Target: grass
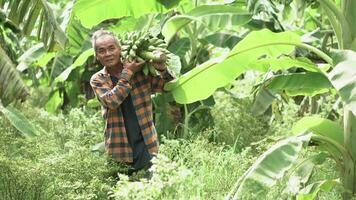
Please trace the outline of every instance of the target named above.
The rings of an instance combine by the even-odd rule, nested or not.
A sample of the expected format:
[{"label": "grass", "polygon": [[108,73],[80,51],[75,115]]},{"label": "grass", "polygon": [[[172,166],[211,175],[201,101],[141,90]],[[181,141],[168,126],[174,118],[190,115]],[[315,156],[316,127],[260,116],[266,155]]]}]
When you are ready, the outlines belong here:
[{"label": "grass", "polygon": [[[104,124],[99,111],[84,108],[71,110],[66,114],[49,114],[42,109],[35,108],[26,103],[18,107],[37,127],[43,130],[43,134],[33,138],[25,138],[17,130],[12,127],[4,117],[0,115],[0,146],[4,147],[0,154],[0,197],[5,200],[20,199],[38,200],[45,199],[84,199],[223,199],[238,179],[263,151],[273,144],[275,139],[288,135],[288,131],[297,118],[295,114],[297,106],[291,103],[285,106],[282,115],[286,117],[270,122],[264,118],[254,118],[247,107],[252,103],[246,98],[238,101],[225,93],[217,93],[216,104],[212,109],[214,120],[214,126],[204,131],[191,133],[191,137],[183,139],[167,139],[162,135],[159,157],[155,158],[150,181],[144,178],[144,173],[140,172],[129,178],[123,174],[119,175],[121,181],[116,181],[114,174],[119,171],[117,166],[108,165],[106,157],[92,152],[91,147],[103,140],[103,128]],[[275,187],[267,188],[263,199],[293,199],[292,195],[286,191],[287,179],[283,179]],[[337,176],[336,168],[332,162],[327,162],[315,169],[313,180],[319,180]],[[340,187],[327,192],[322,192],[319,199],[340,199]],[[246,199],[254,199],[252,195],[247,194]]]}]

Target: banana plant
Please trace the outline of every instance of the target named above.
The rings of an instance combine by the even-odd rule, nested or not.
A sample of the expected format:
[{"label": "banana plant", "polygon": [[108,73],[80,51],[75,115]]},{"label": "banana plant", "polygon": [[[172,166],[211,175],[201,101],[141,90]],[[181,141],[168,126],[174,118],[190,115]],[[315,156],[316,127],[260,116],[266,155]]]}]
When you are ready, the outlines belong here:
[{"label": "banana plant", "polygon": [[[350,199],[356,192],[356,183],[355,168],[356,150],[354,142],[356,138],[356,133],[355,128],[356,124],[355,111],[355,95],[352,91],[355,87],[355,72],[354,68],[356,54],[350,51],[348,52],[339,53],[333,57],[334,65],[335,65],[333,69],[327,76],[330,81],[341,97],[344,103],[344,126],[338,128],[341,132],[334,129],[330,130],[324,123],[316,124],[315,127],[322,128],[322,133],[329,133],[328,135],[334,135],[333,140],[329,140],[332,142],[339,141],[335,148],[340,152],[344,152],[344,155],[333,155],[333,156],[338,164],[341,174],[340,176],[344,187],[346,191],[343,195],[343,199]],[[352,10],[356,5],[356,1],[344,0],[341,1],[341,8],[338,7],[336,3],[330,0],[318,0],[321,6],[328,18],[333,28],[338,43],[339,49],[347,49],[356,50],[356,35],[355,28],[352,24],[356,23],[356,16]],[[308,127],[307,120],[303,118],[300,124],[305,127]],[[336,141],[335,133],[340,138]],[[324,149],[331,149],[330,147]]]},{"label": "banana plant", "polygon": [[[286,139],[279,142],[263,154],[258,160],[240,179],[227,197],[229,199],[237,199],[243,194],[243,190],[251,180],[256,181],[261,185],[270,186],[274,185],[278,179],[282,178],[287,170],[292,168],[295,162],[290,160],[291,157],[296,157],[300,154],[301,150],[290,151],[281,155],[280,145],[282,144],[294,149],[293,144],[299,140],[294,137],[301,137],[305,138],[305,132],[310,132],[308,139],[305,142],[299,141],[306,146],[311,141],[317,144],[318,151],[324,151],[328,152],[330,157],[334,159],[340,172],[340,181],[345,189],[345,193],[343,195],[344,199],[350,199],[354,192],[352,189],[355,181],[354,172],[354,158],[352,155],[352,149],[344,142],[347,135],[348,131],[337,123],[327,119],[316,117],[304,117],[293,126],[292,133],[300,135],[296,136],[291,136]],[[338,51],[332,61],[333,69],[329,73],[323,72],[319,75],[325,74],[323,78],[327,78],[330,84],[325,84],[325,88],[332,88],[336,90],[342,98],[345,105],[345,110],[351,107],[352,113],[356,111],[353,107],[355,95],[352,91],[355,87],[356,79],[353,77],[356,72],[351,65],[356,65],[356,53],[351,51]],[[308,195],[313,197],[307,198],[305,191],[308,189],[304,188],[302,193],[297,195],[297,199],[314,199],[315,195]],[[271,159],[278,154],[279,164],[273,164]],[[301,90],[305,95],[309,94],[311,86]],[[279,87],[287,89],[291,89],[283,83],[279,83]],[[331,180],[327,180],[331,184],[337,183]],[[304,79],[305,83],[311,80]],[[336,57],[344,57],[340,60]],[[278,84],[274,83],[275,89]],[[317,187],[323,187],[322,184]],[[296,84],[293,88],[298,87]],[[319,89],[315,89],[317,92]],[[258,177],[259,179],[253,178]]]},{"label": "banana plant", "polygon": [[[298,86],[298,90],[303,93],[318,92],[321,88],[324,92],[330,89],[336,90],[341,97],[344,103],[344,125],[337,141],[330,135],[336,135],[329,129],[324,129],[323,135],[318,135],[319,132],[312,132],[311,139],[320,143],[330,154],[334,159],[340,162],[341,180],[346,192],[343,194],[344,199],[350,199],[350,196],[355,193],[355,183],[356,179],[355,174],[354,159],[356,159],[355,152],[355,144],[351,141],[355,141],[356,134],[354,126],[356,125],[355,114],[355,96],[354,92],[355,84],[355,71],[353,66],[356,64],[355,59],[355,52],[351,51],[342,51],[334,54],[335,56],[331,57],[319,50],[311,46],[301,43],[297,38],[299,37],[289,33],[272,34],[267,31],[262,31],[258,32],[253,32],[236,45],[228,55],[219,59],[211,60],[201,65],[180,77],[177,81],[169,84],[166,89],[171,90],[176,100],[181,103],[185,103],[192,102],[206,98],[213,93],[216,89],[225,85],[247,70],[258,70],[263,72],[279,70],[297,66],[309,71],[308,66],[310,66],[310,62],[304,62],[303,64],[291,63],[286,62],[280,59],[281,54],[288,55],[294,50],[294,46],[302,47],[313,52],[326,61],[332,69],[329,74],[315,66],[314,70],[322,77],[325,84],[315,88],[303,88],[302,84]],[[354,33],[350,24],[356,21],[355,15],[349,10],[356,1],[341,1],[343,12],[338,8],[334,2],[326,0],[319,0],[333,26],[338,42],[340,49],[354,49]],[[269,59],[278,59],[279,65],[275,65],[277,62],[266,61],[267,65],[256,65],[256,62],[264,62],[258,58],[265,57]],[[287,162],[286,166],[268,165],[277,171],[290,167],[293,162]],[[273,87],[279,87],[288,89],[287,85],[278,84]],[[241,179],[237,185],[237,189],[246,181]],[[274,153],[268,153],[263,155],[265,158]],[[273,176],[274,181],[282,176]],[[238,194],[233,190],[234,197],[237,198]],[[193,86],[200,85],[199,91]],[[260,173],[272,174],[266,171]],[[296,89],[295,85],[289,89]],[[289,157],[286,154],[283,159]],[[205,80],[209,80],[208,85]],[[309,130],[307,126],[304,127]]]},{"label": "banana plant", "polygon": [[[21,36],[30,36],[35,29],[38,39],[42,40],[47,49],[55,49],[57,44],[63,48],[66,41],[66,37],[62,30],[59,26],[54,15],[49,3],[44,0],[37,1],[31,0],[17,1],[19,0],[12,0],[10,1],[0,1],[0,7],[5,10],[1,10],[4,26],[9,27],[13,32],[17,33]],[[17,98],[18,99],[24,99],[28,92],[18,72],[16,72],[15,63],[8,58],[9,56],[2,50],[7,44],[3,44],[0,52],[2,56],[2,68],[1,72],[3,78],[1,78],[2,91],[0,91],[2,103],[5,106]]]},{"label": "banana plant", "polygon": [[52,5],[45,0],[11,0],[9,1],[0,1],[0,6],[6,14],[7,18],[7,23],[10,24],[13,29],[18,31],[24,36],[30,36],[34,30],[36,31],[37,39],[42,41],[48,49],[52,50],[55,49],[63,48],[65,44],[67,39],[63,31],[60,27],[58,23],[51,7]]},{"label": "banana plant", "polygon": [[83,26],[90,29],[102,22],[109,19],[116,19],[131,16],[137,18],[144,15],[152,13],[163,13],[168,11],[179,3],[179,1],[174,1],[173,5],[168,5],[163,2],[154,0],[133,0],[119,1],[85,0],[79,0],[75,2],[73,9],[73,13],[80,21]]},{"label": "banana plant", "polygon": [[28,88],[26,86],[17,70],[15,65],[2,48],[0,46],[0,81],[1,79],[0,86],[0,112],[4,117],[8,119],[11,124],[25,136],[30,137],[35,136],[38,132],[34,125],[19,111],[15,108],[10,105],[9,104],[15,101],[24,101],[29,94]]},{"label": "banana plant", "polygon": [[2,102],[2,105],[5,106],[16,100],[25,100],[26,96],[29,94],[28,90],[20,76],[19,72],[17,71],[15,66],[13,62],[8,57],[4,50],[0,47],[0,53],[1,57],[0,62],[0,81],[1,79],[0,86],[0,102]]}]

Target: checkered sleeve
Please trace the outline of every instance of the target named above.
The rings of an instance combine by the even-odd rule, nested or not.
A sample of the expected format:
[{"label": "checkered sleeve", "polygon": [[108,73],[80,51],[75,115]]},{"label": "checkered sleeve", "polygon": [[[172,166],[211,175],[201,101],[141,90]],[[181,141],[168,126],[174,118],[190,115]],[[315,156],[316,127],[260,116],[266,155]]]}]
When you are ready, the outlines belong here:
[{"label": "checkered sleeve", "polygon": [[124,69],[120,75],[118,82],[113,88],[111,88],[108,82],[103,77],[97,76],[93,76],[90,81],[90,83],[96,96],[103,105],[111,109],[115,109],[121,105],[121,104],[128,95],[130,92],[132,87],[130,83],[130,80],[133,73],[129,70]]},{"label": "checkered sleeve", "polygon": [[170,81],[176,78],[175,77],[174,73],[171,70],[167,69],[160,73],[160,76],[155,76],[151,78],[151,87],[152,93],[161,92],[163,92],[164,85],[165,83]]}]

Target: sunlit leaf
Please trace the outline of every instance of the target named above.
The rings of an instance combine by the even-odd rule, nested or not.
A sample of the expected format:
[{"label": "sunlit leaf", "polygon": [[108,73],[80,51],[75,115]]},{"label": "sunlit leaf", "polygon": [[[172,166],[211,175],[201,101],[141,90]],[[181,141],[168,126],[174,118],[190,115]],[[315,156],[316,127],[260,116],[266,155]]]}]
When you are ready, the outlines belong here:
[{"label": "sunlit leaf", "polygon": [[106,1],[98,0],[77,0],[73,8],[74,13],[85,27],[90,28],[94,26],[107,19],[119,18],[127,16],[131,16],[137,18],[143,15],[150,13],[162,13],[168,11],[162,4],[155,0],[104,0]]},{"label": "sunlit leaf", "polygon": [[[30,0],[10,0],[6,10],[8,14],[8,18],[11,22],[15,26],[22,31],[23,35],[29,36],[32,34],[33,30],[37,31],[37,36],[44,44],[47,49],[54,49],[54,44],[55,42],[61,45],[61,47],[64,47],[66,42],[66,36],[63,31],[58,24],[55,17],[52,9],[49,4],[46,0],[40,0],[36,1]],[[39,23],[37,28],[36,23]]]},{"label": "sunlit leaf", "polygon": [[257,71],[267,72],[268,70],[275,71],[282,70],[286,70],[293,67],[298,68],[302,68],[305,70],[313,72],[321,72],[317,65],[312,62],[306,58],[299,57],[297,58],[282,57],[282,58],[275,59],[277,58],[270,58],[258,60],[250,64],[251,68],[253,68],[253,70],[259,70]]},{"label": "sunlit leaf", "polygon": [[236,7],[224,5],[204,5],[197,7],[185,14],[175,16],[169,19],[165,24],[162,29],[162,33],[165,37],[165,41],[170,41],[175,34],[182,28],[191,22],[195,21],[203,23],[208,27],[213,29],[220,28],[227,28],[227,26],[238,25],[245,24],[251,19],[252,15],[246,11]]},{"label": "sunlit leaf", "polygon": [[31,122],[19,111],[15,108],[10,105],[6,106],[8,107],[2,107],[4,106],[0,105],[0,110],[3,114],[16,129],[26,136],[31,137],[36,136],[36,135],[38,132]]},{"label": "sunlit leaf", "polygon": [[336,122],[332,121],[328,119],[317,117],[304,117],[294,124],[293,128],[292,129],[292,133],[297,134],[304,131],[311,131],[315,134],[324,136],[331,139],[335,141],[341,145],[343,145],[344,139],[343,132],[344,134],[343,128]]},{"label": "sunlit leaf", "polygon": [[84,64],[90,56],[94,55],[94,50],[95,49],[91,48],[85,51],[81,54],[79,56],[72,65],[65,69],[55,80],[57,82],[61,82],[66,81],[72,71],[78,67],[83,66]]},{"label": "sunlit leaf", "polygon": [[277,92],[286,92],[290,96],[304,95],[305,96],[313,96],[327,92],[332,89],[332,85],[324,74],[315,72],[307,72],[305,73],[295,73],[283,75],[279,75],[272,78],[270,82],[266,85],[269,89]]},{"label": "sunlit leaf", "polygon": [[242,193],[245,186],[250,183],[257,184],[261,184],[261,186],[271,186],[275,184],[278,180],[284,176],[285,172],[291,168],[296,161],[304,145],[308,143],[311,137],[311,133],[306,135],[296,136],[292,136],[278,142],[271,147],[260,156],[256,161],[237,182],[233,189],[230,193],[227,199],[239,199],[239,197]]},{"label": "sunlit leaf", "polygon": [[311,178],[316,165],[320,165],[324,163],[329,155],[324,152],[322,152],[317,154],[306,158],[299,163],[297,164],[295,168],[290,170],[290,171],[294,172],[289,176],[289,182],[288,180],[287,186],[288,190],[292,192],[294,195],[301,191],[299,189],[309,182]]},{"label": "sunlit leaf", "polygon": [[19,63],[17,67],[16,68],[21,72],[27,69],[32,63],[40,58],[46,51],[44,47],[43,43],[37,43],[39,44],[35,45],[29,49],[18,58]]},{"label": "sunlit leaf", "polygon": [[63,98],[61,96],[59,91],[57,90],[58,91],[54,91],[47,102],[45,106],[46,111],[50,112],[51,113],[55,113],[58,109],[63,103]]},{"label": "sunlit leaf", "polygon": [[47,65],[49,61],[53,59],[55,57],[56,53],[54,52],[51,52],[44,54],[37,60],[36,65],[40,66],[42,67]]},{"label": "sunlit leaf", "polygon": [[101,104],[97,98],[92,98],[94,99],[90,99],[87,103],[87,106],[91,108],[96,108],[101,106]]},{"label": "sunlit leaf", "polygon": [[223,33],[215,33],[210,35],[209,35],[201,39],[202,42],[213,44],[215,46],[224,48],[228,48],[232,49],[238,42],[242,40],[242,38],[236,36],[231,34]]},{"label": "sunlit leaf", "polygon": [[332,84],[336,89],[341,97],[346,106],[352,111],[355,116],[356,114],[356,89],[355,91],[356,85],[356,52],[350,51],[339,51],[334,58],[335,66],[333,70],[328,74],[329,79]]},{"label": "sunlit leaf", "polygon": [[257,93],[255,97],[251,108],[251,112],[255,115],[261,115],[266,112],[266,111],[270,106],[275,99],[276,97],[274,93],[268,89],[262,86]]},{"label": "sunlit leaf", "polygon": [[28,91],[26,87],[19,74],[14,65],[2,48],[0,48],[0,99],[2,103],[5,107],[10,103],[16,100],[24,100],[27,95],[28,95]]},{"label": "sunlit leaf", "polygon": [[328,192],[329,191],[336,185],[341,184],[338,180],[322,180],[308,185],[304,188],[301,190],[297,196],[297,200],[314,200],[317,196],[320,191],[324,191]]},{"label": "sunlit leaf", "polygon": [[[166,84],[166,90],[170,90],[173,94],[175,99],[178,103],[189,103],[207,98],[218,88],[226,85],[233,81],[237,77],[248,70],[261,70],[261,67],[256,65],[252,65],[252,63],[257,61],[261,56],[265,56],[269,58],[275,58],[281,55],[290,54],[294,49],[294,45],[299,44],[300,43],[299,36],[291,32],[273,33],[268,30],[258,31],[252,32],[236,45],[227,57],[210,60],[195,68],[182,76],[176,81]],[[278,66],[273,66],[277,69],[278,69]]]}]

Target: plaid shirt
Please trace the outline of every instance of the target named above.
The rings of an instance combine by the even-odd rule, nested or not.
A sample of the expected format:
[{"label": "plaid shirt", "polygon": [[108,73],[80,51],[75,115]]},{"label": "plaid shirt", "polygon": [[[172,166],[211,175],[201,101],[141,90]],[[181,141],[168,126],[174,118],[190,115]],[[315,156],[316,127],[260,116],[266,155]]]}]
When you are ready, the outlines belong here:
[{"label": "plaid shirt", "polygon": [[129,143],[125,128],[124,119],[120,105],[129,94],[131,94],[134,107],[143,138],[148,150],[151,155],[155,155],[158,151],[158,142],[156,130],[153,121],[151,95],[156,92],[162,92],[165,83],[175,78],[168,70],[155,77],[148,75],[144,75],[142,71],[137,72],[133,75],[130,70],[123,69],[118,78],[118,83],[114,86],[110,78],[110,75],[104,66],[104,68],[92,76],[90,82],[96,96],[102,104],[103,116],[106,121],[105,132],[105,141],[106,153],[116,160],[131,163],[133,162],[133,151]]}]

